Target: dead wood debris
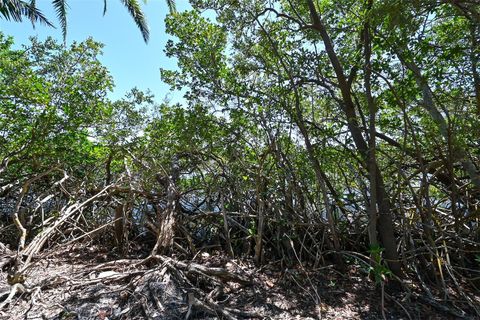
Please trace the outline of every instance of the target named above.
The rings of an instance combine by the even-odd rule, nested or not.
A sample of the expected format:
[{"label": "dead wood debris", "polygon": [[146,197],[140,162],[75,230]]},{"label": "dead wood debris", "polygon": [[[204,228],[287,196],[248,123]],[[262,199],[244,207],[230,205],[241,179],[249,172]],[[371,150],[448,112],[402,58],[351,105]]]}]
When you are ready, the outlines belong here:
[{"label": "dead wood debris", "polygon": [[[206,255],[194,261],[184,261],[172,256],[156,255],[141,259],[137,257],[97,261],[103,253],[101,249],[78,245],[70,250],[60,247],[33,256],[24,281],[7,286],[5,272],[0,274],[0,319],[125,319],[304,319],[316,319],[320,315],[325,319],[349,318],[380,319],[382,314],[378,308],[378,295],[371,283],[359,277],[340,277],[329,268],[306,275],[304,269],[291,269],[282,273],[276,266],[265,266],[260,270],[254,267],[253,261],[232,259],[225,256],[214,256]],[[404,297],[387,295],[388,299],[401,301],[402,308],[386,307],[387,319],[421,319],[424,314],[442,314],[437,318],[448,319],[449,310],[441,310],[436,306],[413,295],[409,303]],[[312,301],[311,294],[318,291],[318,301]],[[4,253],[0,255],[0,261],[8,256]]]},{"label": "dead wood debris", "polygon": [[[24,304],[30,299],[29,316],[39,312],[38,316],[56,319],[64,319],[66,314],[81,318],[98,317],[106,319],[133,319],[137,318],[168,319],[191,318],[191,314],[208,314],[212,316],[218,315],[228,319],[237,319],[237,317],[260,318],[261,315],[228,306],[228,299],[221,301],[214,300],[222,295],[211,295],[213,289],[219,286],[226,288],[234,282],[236,287],[252,284],[247,275],[237,265],[235,269],[232,263],[228,264],[228,268],[212,267],[195,263],[188,263],[164,256],[157,255],[146,259],[123,259],[104,263],[89,267],[86,265],[75,267],[69,272],[49,276],[49,271],[42,275],[47,277],[38,282],[30,273],[24,283],[18,283],[1,290],[0,316],[11,315],[10,310],[16,309],[15,304]],[[59,299],[59,306],[77,301],[75,308],[63,308],[47,315],[39,311],[42,304],[34,301],[47,301],[49,292],[67,288],[69,297],[65,300]],[[99,308],[85,308],[85,302],[92,299],[109,300],[115,305],[109,310]],[[47,261],[37,258],[31,263],[29,272],[38,272]],[[20,299],[14,299],[18,294]]]}]

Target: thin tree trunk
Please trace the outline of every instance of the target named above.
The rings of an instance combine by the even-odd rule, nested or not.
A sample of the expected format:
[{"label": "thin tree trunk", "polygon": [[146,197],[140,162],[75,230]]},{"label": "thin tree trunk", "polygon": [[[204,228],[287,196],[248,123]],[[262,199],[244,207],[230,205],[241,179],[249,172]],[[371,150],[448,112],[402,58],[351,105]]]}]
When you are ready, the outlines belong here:
[{"label": "thin tree trunk", "polygon": [[262,171],[263,161],[260,165],[260,171],[257,176],[256,188],[257,206],[257,215],[258,217],[256,241],[255,250],[255,254],[254,259],[256,264],[259,265],[262,263],[262,251],[264,222],[265,200],[263,199],[263,195],[265,190]]},{"label": "thin tree trunk", "polygon": [[110,150],[110,152],[106,162],[105,169],[106,173],[105,182],[105,186],[110,184],[111,182],[112,177],[111,170],[111,165],[114,155],[114,154],[113,150]]},{"label": "thin tree trunk", "polygon": [[221,204],[220,204],[224,222],[224,230],[226,243],[228,255],[229,254],[233,259],[234,255],[233,249],[231,244],[230,233],[229,229],[227,213],[226,213],[224,201],[224,196],[222,193],[220,196],[220,200]]},{"label": "thin tree trunk", "polygon": [[479,59],[480,51],[480,45],[478,41],[477,37],[479,37],[478,33],[480,32],[480,29],[477,24],[472,22],[471,27],[471,48],[470,57],[471,61],[474,84],[475,96],[477,113],[480,117],[480,76],[478,70]]},{"label": "thin tree trunk", "polygon": [[304,123],[303,116],[299,107],[300,106],[296,107],[297,113],[297,124],[304,139],[305,144],[309,160],[313,167],[315,174],[316,180],[321,192],[322,198],[325,208],[328,223],[333,242],[333,246],[335,251],[335,262],[339,270],[345,270],[345,265],[341,256],[339,252],[341,249],[340,242],[336,231],[336,227],[332,211],[332,208],[328,200],[329,199],[327,187],[323,177],[325,175],[316,156],[312,145],[310,139],[309,135]]},{"label": "thin tree trunk", "polygon": [[116,241],[118,246],[120,250],[120,252],[123,252],[124,229],[124,223],[125,217],[126,205],[122,203],[116,206],[115,211],[114,229]]},{"label": "thin tree trunk", "polygon": [[[432,119],[437,125],[441,134],[446,141],[450,140],[448,126],[447,122],[436,106],[432,92],[428,84],[427,79],[423,76],[420,68],[415,62],[406,60],[402,50],[397,50],[397,55],[402,63],[412,72],[418,86],[422,92],[424,106]],[[474,164],[469,158],[467,152],[456,142],[455,137],[452,137],[452,144],[455,149],[455,153],[463,168],[466,171],[475,187],[480,189],[480,176]]]},{"label": "thin tree trunk", "polygon": [[[352,98],[349,85],[342,66],[337,56],[331,39],[317,11],[313,0],[306,0],[308,5],[312,21],[311,28],[317,31],[320,35],[323,41],[326,51],[336,75],[338,83],[344,103],[343,109],[347,119],[347,125],[356,146],[360,152],[364,162],[364,166],[368,169],[369,157],[369,148],[362,135],[358,122],[354,104]],[[378,229],[385,252],[385,257],[392,272],[397,276],[402,277],[401,265],[398,256],[392,216],[392,208],[385,190],[383,178],[375,162],[375,175],[377,190],[377,203],[380,211],[378,219]]]},{"label": "thin tree trunk", "polygon": [[[336,231],[335,224],[329,203],[328,202],[328,194],[326,184],[323,178],[325,176],[319,162],[314,153],[313,147],[311,144],[308,132],[306,128],[301,108],[300,94],[294,80],[290,69],[285,62],[283,58],[279,53],[275,44],[269,36],[267,32],[259,22],[260,25],[269,39],[275,52],[278,57],[281,64],[285,71],[288,75],[292,86],[294,90],[295,102],[294,106],[296,123],[300,130],[305,142],[309,160],[312,164],[314,169],[316,180],[320,188],[325,206],[331,234],[334,241],[335,259],[339,269],[344,269],[345,267],[342,259],[338,252],[340,249],[340,243]],[[287,113],[291,111],[287,109]]]},{"label": "thin tree trunk", "polygon": [[[368,165],[370,184],[369,227],[368,226],[369,242],[372,249],[378,246],[377,231],[377,193],[376,170],[376,108],[374,99],[371,90],[371,76],[372,72],[371,67],[371,42],[370,25],[367,19],[364,28],[364,53],[365,57],[364,76],[364,81],[367,103],[369,111],[369,161]],[[367,4],[368,10],[370,10],[372,6],[372,0],[369,0]]]}]

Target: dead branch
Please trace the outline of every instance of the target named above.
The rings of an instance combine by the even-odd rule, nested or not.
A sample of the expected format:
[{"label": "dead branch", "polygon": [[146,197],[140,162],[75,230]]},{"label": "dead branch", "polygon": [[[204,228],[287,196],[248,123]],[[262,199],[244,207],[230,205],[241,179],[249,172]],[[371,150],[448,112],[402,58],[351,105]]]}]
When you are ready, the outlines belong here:
[{"label": "dead branch", "polygon": [[61,170],[57,167],[53,167],[48,170],[33,177],[24,182],[21,192],[18,198],[12,218],[17,228],[20,233],[20,238],[18,246],[19,251],[23,250],[25,246],[25,242],[27,234],[27,231],[20,221],[19,214],[23,200],[24,196],[25,196],[29,189],[31,184],[35,181],[40,179],[48,175],[56,170]]}]

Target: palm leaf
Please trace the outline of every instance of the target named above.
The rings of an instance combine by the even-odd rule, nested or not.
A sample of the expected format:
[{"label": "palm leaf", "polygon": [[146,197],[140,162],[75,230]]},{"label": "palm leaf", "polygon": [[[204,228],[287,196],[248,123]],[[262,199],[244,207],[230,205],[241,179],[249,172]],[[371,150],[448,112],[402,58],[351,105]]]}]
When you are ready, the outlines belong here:
[{"label": "palm leaf", "polygon": [[[29,5],[31,6],[29,7],[36,8],[36,0],[31,0]],[[33,28],[35,28],[35,23],[34,19],[30,18],[30,19],[32,23]]]},{"label": "palm leaf", "polygon": [[7,20],[12,20],[17,22],[21,22],[24,16],[25,17],[29,18],[33,23],[37,22],[53,27],[53,25],[43,14],[40,10],[36,8],[35,3],[33,0],[29,3],[21,0],[0,0],[0,14]]},{"label": "palm leaf", "polygon": [[107,11],[107,0],[104,0],[103,13],[103,15],[104,17]]},{"label": "palm leaf", "polygon": [[23,13],[29,18],[33,25],[37,22],[41,23],[54,28],[54,26],[43,14],[40,10],[36,8],[35,2],[33,0],[33,6],[30,2],[29,8]]},{"label": "palm leaf", "polygon": [[145,17],[141,8],[137,0],[121,0],[124,5],[127,9],[134,20],[136,24],[140,30],[142,34],[143,38],[145,42],[148,42],[149,36],[149,31],[147,23]]},{"label": "palm leaf", "polygon": [[64,41],[65,43],[67,32],[67,8],[68,6],[66,0],[52,0],[52,4],[55,10],[62,29],[62,33]]},{"label": "palm leaf", "polygon": [[0,14],[2,14],[5,19],[9,21],[12,20],[17,22],[21,22],[22,20],[22,8],[26,6],[27,5],[26,3],[22,1],[12,0],[4,0],[0,2]]},{"label": "palm leaf", "polygon": [[176,10],[176,4],[175,0],[166,0],[168,8],[169,8],[170,13],[174,13],[178,12]]}]

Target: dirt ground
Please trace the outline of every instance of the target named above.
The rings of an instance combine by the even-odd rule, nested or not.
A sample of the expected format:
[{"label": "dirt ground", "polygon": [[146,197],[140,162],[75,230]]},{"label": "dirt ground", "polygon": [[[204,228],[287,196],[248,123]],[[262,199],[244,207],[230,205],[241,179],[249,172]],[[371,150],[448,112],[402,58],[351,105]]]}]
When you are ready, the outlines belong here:
[{"label": "dirt ground", "polygon": [[[382,303],[382,291],[360,270],[352,268],[345,274],[341,274],[329,267],[309,271],[299,267],[281,271],[279,264],[274,262],[257,269],[250,260],[231,259],[219,254],[200,254],[193,261],[183,262],[179,259],[163,257],[155,260],[146,260],[139,257],[120,257],[110,251],[97,247],[75,247],[47,252],[36,258],[24,284],[27,292],[16,295],[0,312],[0,319],[98,319],[102,320],[113,319],[419,319],[453,319],[457,318],[411,295],[387,287]],[[9,290],[6,271],[1,271],[0,276],[0,301],[4,301]],[[463,318],[470,319],[475,318],[464,313]]]}]

